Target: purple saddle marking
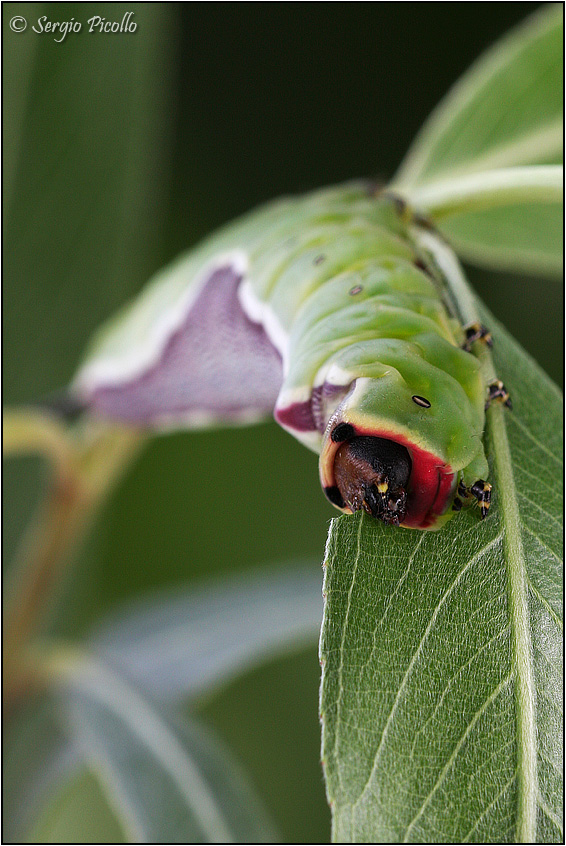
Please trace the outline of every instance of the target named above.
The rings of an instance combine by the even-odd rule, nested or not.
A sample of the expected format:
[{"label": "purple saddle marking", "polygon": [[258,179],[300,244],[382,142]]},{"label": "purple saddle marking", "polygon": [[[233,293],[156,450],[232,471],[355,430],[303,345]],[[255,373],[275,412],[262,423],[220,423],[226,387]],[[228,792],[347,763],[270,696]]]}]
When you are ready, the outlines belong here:
[{"label": "purple saddle marking", "polygon": [[88,404],[92,409],[109,417],[149,425],[163,421],[174,425],[177,417],[180,423],[191,415],[201,413],[226,421],[253,414],[267,414],[272,413],[282,380],[281,357],[260,325],[251,321],[242,310],[236,293],[243,276],[228,264],[213,271],[195,300],[181,326],[171,334],[163,348],[157,362],[141,374],[118,385],[97,385],[88,398]]},{"label": "purple saddle marking", "polygon": [[310,400],[294,403],[288,406],[276,408],[275,413],[275,419],[284,427],[300,432],[317,431],[324,434],[328,420],[339,402],[351,390],[351,384],[345,385],[335,385],[326,382],[313,388]]}]

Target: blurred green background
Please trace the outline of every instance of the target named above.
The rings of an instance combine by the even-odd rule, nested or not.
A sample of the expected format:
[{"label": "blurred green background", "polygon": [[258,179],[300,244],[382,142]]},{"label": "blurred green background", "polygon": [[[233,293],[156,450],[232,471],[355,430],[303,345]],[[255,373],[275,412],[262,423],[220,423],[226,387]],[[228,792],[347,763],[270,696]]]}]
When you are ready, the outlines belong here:
[{"label": "blurred green background", "polygon": [[[91,332],[142,285],[154,271],[214,228],[266,199],[360,176],[390,179],[421,123],[454,81],[486,47],[540,4],[530,3],[7,3],[3,5],[4,81],[4,402],[11,405],[33,401],[63,386],[73,374]],[[319,567],[332,510],[320,492],[315,457],[272,423],[255,428],[175,435],[153,441],[106,506],[66,588],[51,625],[59,634],[85,634],[104,613],[140,592],[251,566],[308,557]],[[317,701],[319,667],[314,642],[311,650],[256,670],[200,706],[200,711],[236,752],[288,842],[326,842],[329,828],[319,756]],[[562,286],[556,282],[469,270],[471,281],[491,309],[555,380],[562,380]],[[5,470],[4,542],[7,561],[44,482],[42,467],[33,458],[9,462]],[[87,33],[91,15],[119,21],[133,11],[136,33]],[[81,21],[83,30],[57,43],[60,34],[32,32],[43,14],[51,21]],[[71,839],[88,840],[84,819],[76,813],[65,829]],[[12,32],[9,21],[18,14],[27,18],[26,32]],[[81,801],[94,802],[96,786],[80,783]],[[219,484],[228,485],[234,497],[217,497]]]}]

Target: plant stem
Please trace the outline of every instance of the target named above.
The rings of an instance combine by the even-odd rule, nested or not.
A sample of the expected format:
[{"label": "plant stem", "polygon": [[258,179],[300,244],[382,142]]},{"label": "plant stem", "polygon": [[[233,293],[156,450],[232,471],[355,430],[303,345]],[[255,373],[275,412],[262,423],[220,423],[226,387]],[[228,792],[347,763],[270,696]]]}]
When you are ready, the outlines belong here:
[{"label": "plant stem", "polygon": [[14,577],[4,616],[4,688],[6,697],[10,698],[14,692],[14,687],[20,690],[23,682],[27,687],[29,670],[24,664],[23,656],[24,650],[39,628],[76,545],[84,534],[93,510],[86,492],[78,480],[74,479],[61,480],[57,478],[51,485],[38,513],[24,535],[12,567]]},{"label": "plant stem", "polygon": [[[39,440],[54,463],[55,471],[44,502],[23,537],[11,568],[12,578],[4,613],[4,701],[11,702],[34,682],[35,674],[33,668],[26,660],[28,647],[43,624],[74,553],[90,527],[99,506],[141,444],[140,434],[134,430],[106,426],[94,427],[90,424],[81,430],[78,444],[71,441],[65,461],[61,460],[60,440],[37,438],[37,427],[29,427],[28,448],[37,449]],[[25,438],[9,439],[9,448],[16,441],[19,452],[25,447]],[[44,447],[46,442],[58,444],[56,452]]]}]

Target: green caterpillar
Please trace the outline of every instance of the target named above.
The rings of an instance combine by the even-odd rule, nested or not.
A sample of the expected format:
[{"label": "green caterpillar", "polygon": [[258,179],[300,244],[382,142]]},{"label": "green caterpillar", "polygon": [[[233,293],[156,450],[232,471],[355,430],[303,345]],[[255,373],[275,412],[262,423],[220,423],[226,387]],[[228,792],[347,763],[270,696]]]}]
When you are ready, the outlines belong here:
[{"label": "green caterpillar", "polygon": [[488,513],[491,489],[483,443],[486,400],[511,401],[501,382],[486,388],[472,346],[477,341],[490,342],[489,332],[478,324],[464,329],[447,297],[439,256],[449,249],[426,221],[413,214],[403,200],[364,183],[353,183],[268,205],[220,231],[162,273],[117,321],[99,333],[71,389],[81,404],[96,414],[162,429],[249,422],[273,413],[278,423],[320,456],[320,481],[330,502],[344,511],[364,510],[388,524],[424,529],[437,529],[461,506],[462,496],[478,499],[483,517]]}]

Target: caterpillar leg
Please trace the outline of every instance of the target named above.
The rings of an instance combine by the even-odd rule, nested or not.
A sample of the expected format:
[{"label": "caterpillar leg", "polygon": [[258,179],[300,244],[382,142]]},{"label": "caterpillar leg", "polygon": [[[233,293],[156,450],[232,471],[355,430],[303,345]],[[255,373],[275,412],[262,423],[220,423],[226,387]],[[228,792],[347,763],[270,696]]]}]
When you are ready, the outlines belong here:
[{"label": "caterpillar leg", "polygon": [[490,506],[492,485],[480,479],[467,488],[461,480],[458,486],[458,495],[455,499],[452,508],[455,511],[460,511],[463,506],[463,503],[460,497],[469,498],[474,497],[480,509],[481,520],[486,517]]},{"label": "caterpillar leg", "polygon": [[484,519],[487,515],[490,506],[492,485],[480,479],[471,486],[470,493],[475,498],[480,509],[481,519]]},{"label": "caterpillar leg", "polygon": [[489,347],[493,347],[493,338],[488,328],[477,322],[465,326],[464,329],[466,339],[462,346],[465,351],[470,352],[474,343],[477,341],[484,343]]},{"label": "caterpillar leg", "polygon": [[508,392],[501,380],[496,380],[488,386],[488,398],[485,407],[487,411],[492,402],[497,401],[503,403],[507,408],[512,409],[512,403]]},{"label": "caterpillar leg", "polygon": [[452,505],[452,510],[458,512],[463,508],[464,504],[461,498],[467,499],[470,495],[469,491],[462,480],[460,480],[458,486],[457,490],[457,494]]}]

